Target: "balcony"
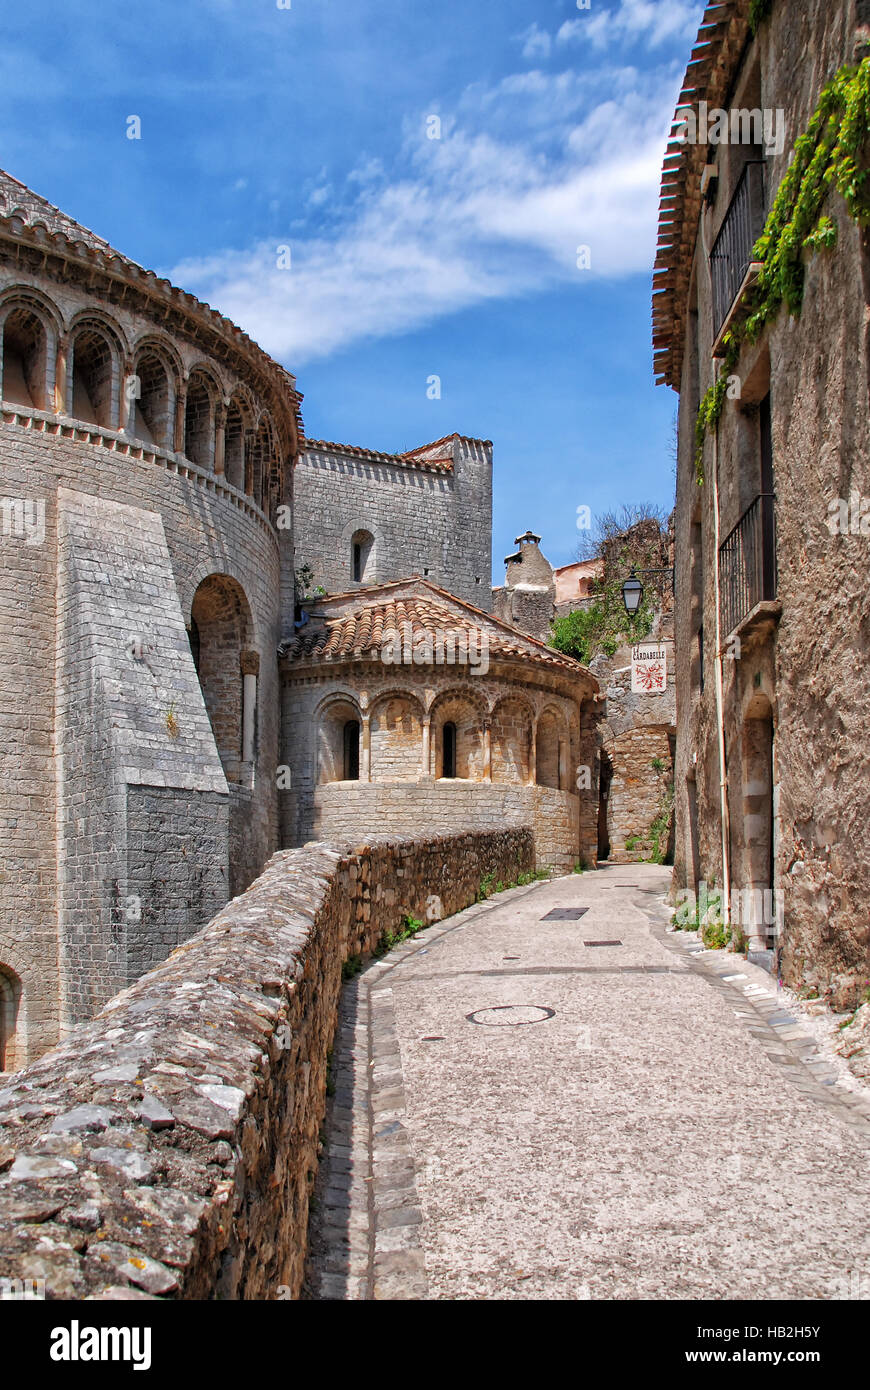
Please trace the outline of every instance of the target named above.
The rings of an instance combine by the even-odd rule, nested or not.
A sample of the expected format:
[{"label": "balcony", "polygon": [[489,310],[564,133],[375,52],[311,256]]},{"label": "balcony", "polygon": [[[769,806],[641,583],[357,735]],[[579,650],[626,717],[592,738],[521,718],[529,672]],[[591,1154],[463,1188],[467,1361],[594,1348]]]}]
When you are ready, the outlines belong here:
[{"label": "balcony", "polygon": [[764,165],[762,161],[751,161],[745,165],[710,255],[713,302],[714,357],[718,355],[722,340],[736,313],[742,294],[757,276],[760,265],[752,260],[752,250],[764,227]]},{"label": "balcony", "polygon": [[779,608],[775,602],[777,586],[775,519],[775,499],[773,493],[764,493],[757,496],[719,548],[719,579],[723,638],[740,628],[744,631],[758,623],[775,621]]}]

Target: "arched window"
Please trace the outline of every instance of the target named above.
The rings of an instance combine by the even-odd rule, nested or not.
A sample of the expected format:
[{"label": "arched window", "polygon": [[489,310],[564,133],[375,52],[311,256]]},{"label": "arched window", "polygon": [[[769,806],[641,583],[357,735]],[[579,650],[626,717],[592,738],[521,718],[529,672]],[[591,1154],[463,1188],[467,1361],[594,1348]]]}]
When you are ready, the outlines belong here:
[{"label": "arched window", "polygon": [[112,428],[113,356],[109,340],[96,328],[83,329],[76,337],[73,346],[73,418],[108,428]]},{"label": "arched window", "polygon": [[442,778],[456,778],[456,740],[457,732],[455,723],[447,722],[443,725],[442,738]]},{"label": "arched window", "polygon": [[0,964],[0,1072],[22,1064],[23,1058],[14,1057],[15,1049],[14,1042],[21,991],[21,981],[11,969]]},{"label": "arched window", "polygon": [[360,726],[359,721],[354,719],[345,722],[343,730],[343,781],[354,781],[359,780],[359,774],[360,762],[359,758],[360,738]]},{"label": "arched window", "polygon": [[368,531],[358,530],[353,535],[351,543],[351,573],[353,582],[363,582],[371,578],[374,538]]},{"label": "arched window", "polygon": [[256,435],[253,448],[253,463],[252,494],[255,502],[264,512],[268,512],[273,460],[272,434],[269,421],[265,419],[261,421]]},{"label": "arched window", "polygon": [[214,438],[214,413],[211,391],[205,377],[196,371],[191,374],[188,386],[185,415],[185,456],[202,468],[211,469],[213,462]]},{"label": "arched window", "polygon": [[45,382],[46,372],[46,334],[40,319],[25,306],[11,310],[6,320],[3,329],[2,398],[13,403],[44,409],[46,400]]},{"label": "arched window", "polygon": [[168,448],[172,446],[173,424],[173,405],[171,397],[169,375],[159,355],[152,349],[145,349],[137,360],[135,370],[139,383],[139,396],[134,402],[133,417],[130,424],[131,433],[149,443]]}]

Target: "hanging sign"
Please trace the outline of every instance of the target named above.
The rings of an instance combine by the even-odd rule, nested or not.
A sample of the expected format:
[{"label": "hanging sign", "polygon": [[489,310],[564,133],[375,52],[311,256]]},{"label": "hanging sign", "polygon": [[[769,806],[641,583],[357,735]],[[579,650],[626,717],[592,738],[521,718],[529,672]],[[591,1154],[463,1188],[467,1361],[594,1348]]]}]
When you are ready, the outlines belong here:
[{"label": "hanging sign", "polygon": [[655,645],[639,645],[632,648],[631,665],[631,690],[633,694],[650,694],[667,693],[667,652],[665,646]]}]

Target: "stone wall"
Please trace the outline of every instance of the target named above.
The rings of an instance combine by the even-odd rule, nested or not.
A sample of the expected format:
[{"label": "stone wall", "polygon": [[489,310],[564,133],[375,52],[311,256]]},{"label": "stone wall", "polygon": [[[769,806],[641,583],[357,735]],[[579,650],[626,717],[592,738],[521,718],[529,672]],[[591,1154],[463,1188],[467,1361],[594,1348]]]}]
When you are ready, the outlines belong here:
[{"label": "stone wall", "polygon": [[339,594],[359,587],[352,573],[352,538],[360,530],[374,537],[363,583],[380,583],[419,574],[487,612],[491,606],[492,447],[488,443],[452,437],[437,452],[451,457],[452,469],[428,468],[385,455],[318,443],[307,447],[294,471],[294,500],[297,568],[307,563],[313,571],[313,583]]},{"label": "stone wall", "polygon": [[[600,654],[590,664],[605,693],[605,704],[599,727],[602,754],[607,758],[612,773],[606,804],[607,834],[612,862],[647,860],[656,848],[649,831],[653,823],[666,811],[672,821],[673,791],[673,757],[676,731],[675,662],[671,618],[659,611],[648,644],[664,645],[667,653],[667,691],[655,694],[631,692],[631,647],[620,648],[611,659]],[[672,824],[659,838],[659,848],[663,854],[672,842]]]},{"label": "stone wall", "polygon": [[484,875],[509,882],[534,865],[534,840],[527,829],[504,829],[416,842],[386,842],[341,851],[321,844],[277,854],[249,890],[226,906],[207,927],[27,1070],[5,1077],[0,1096],[0,1277],[44,1279],[48,1298],[159,1296],[189,1299],[271,1299],[300,1294],[308,1215],[344,959],[373,949],[384,930],[397,928],[408,912],[422,919],[455,913],[474,901]]},{"label": "stone wall", "polygon": [[[746,150],[724,144],[718,148],[719,190],[694,248],[694,262],[673,274],[697,286],[697,299],[685,305],[679,424],[676,543],[676,640],[679,653],[675,889],[723,879],[715,673],[717,528],[712,479],[718,469],[720,544],[762,489],[762,402],[769,397],[778,582],[775,609],[741,626],[736,644],[723,629],[723,700],[730,827],[728,842],[732,886],[739,889],[756,885],[761,800],[773,831],[773,886],[782,897],[778,967],[786,984],[817,988],[841,1007],[855,1005],[866,982],[870,957],[866,898],[870,853],[866,832],[870,762],[866,731],[870,703],[864,658],[870,638],[866,535],[833,533],[828,524],[837,499],[870,497],[870,418],[868,414],[870,269],[867,237],[850,217],[839,194],[831,190],[823,210],[838,228],[835,247],[806,257],[802,307],[798,318],[783,309],[754,345],[745,346],[733,372],[741,384],[740,397],[725,404],[715,441],[709,435],[704,452],[705,484],[696,482],[694,430],[699,400],[712,381],[710,351],[714,330],[707,256],[726,214]],[[761,107],[784,110],[785,142],[765,163],[766,205],[770,206],[823,87],[839,68],[856,60],[855,5],[810,0],[798,7],[776,2],[733,83],[733,104],[747,106],[759,90]],[[772,778],[752,755],[755,728],[773,725]]]},{"label": "stone wall", "polygon": [[[22,981],[13,1057],[19,1064],[55,1043],[61,1026],[61,962],[58,958],[58,828],[68,832],[69,852],[88,864],[86,876],[76,879],[72,858],[70,885],[80,884],[81,900],[75,908],[98,936],[109,929],[105,907],[115,879],[124,882],[126,863],[114,853],[108,826],[123,822],[125,767],[140,767],[140,759],[118,760],[119,744],[106,713],[141,694],[137,682],[162,687],[166,700],[151,710],[155,725],[175,700],[181,744],[188,748],[190,787],[202,778],[202,757],[186,743],[191,727],[184,701],[197,693],[187,685],[172,689],[175,674],[195,682],[185,630],[196,588],[209,574],[228,574],[246,593],[254,620],[253,645],[260,657],[256,792],[248,794],[234,838],[245,858],[236,864],[239,890],[250,882],[277,845],[278,696],[276,647],[279,634],[279,548],[276,534],[252,504],[225,483],[165,451],[142,449],[113,431],[74,427],[40,412],[2,409],[0,454],[6,474],[5,491],[27,508],[39,503],[43,525],[31,543],[10,524],[0,538],[4,575],[0,603],[6,637],[0,724],[0,849],[5,863],[0,881],[0,966]],[[163,656],[174,649],[172,668],[155,668],[126,654],[130,639],[150,633]],[[69,799],[57,761],[68,758],[87,761],[95,776]],[[123,597],[94,560],[104,540],[113,540]],[[95,988],[100,1004],[125,981],[111,969]],[[75,546],[89,573],[72,563],[72,536],[60,517],[63,511],[76,529]],[[147,581],[133,562],[137,544],[148,561]],[[106,847],[105,863],[88,847],[91,840]],[[148,536],[163,548],[163,568]],[[135,524],[119,532],[118,516]],[[161,571],[157,594],[142,587],[153,584]],[[53,744],[56,716],[60,742]]]},{"label": "stone wall", "polygon": [[341,840],[360,833],[360,827],[378,825],[384,834],[399,835],[434,833],[448,835],[472,827],[491,832],[501,826],[527,827],[535,834],[536,866],[570,871],[581,857],[594,863],[594,846],[580,843],[580,798],[574,793],[543,786],[517,786],[446,779],[424,782],[337,783],[320,785],[315,796],[315,833],[318,839]]}]

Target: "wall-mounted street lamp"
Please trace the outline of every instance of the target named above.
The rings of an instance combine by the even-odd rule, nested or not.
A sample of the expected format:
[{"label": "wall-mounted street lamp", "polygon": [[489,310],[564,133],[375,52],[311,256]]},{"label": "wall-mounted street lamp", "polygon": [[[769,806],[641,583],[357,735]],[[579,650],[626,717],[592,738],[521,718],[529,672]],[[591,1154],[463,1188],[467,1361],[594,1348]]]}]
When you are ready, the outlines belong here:
[{"label": "wall-mounted street lamp", "polygon": [[[635,617],[642,603],[644,591],[644,587],[633,566],[629,576],[622,584],[622,596],[626,612],[630,618]],[[670,576],[672,589],[674,585],[674,571],[671,567],[664,569],[642,569],[640,573],[646,575],[654,575],[665,574]]]}]

